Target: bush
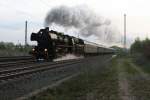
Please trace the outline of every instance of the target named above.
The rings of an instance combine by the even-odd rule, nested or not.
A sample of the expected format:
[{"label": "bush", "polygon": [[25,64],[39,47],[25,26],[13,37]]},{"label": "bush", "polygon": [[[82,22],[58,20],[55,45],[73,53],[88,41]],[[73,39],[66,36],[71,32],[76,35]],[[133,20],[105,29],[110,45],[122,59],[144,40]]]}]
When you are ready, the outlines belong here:
[{"label": "bush", "polygon": [[32,48],[32,46],[28,45],[26,46],[19,44],[16,45],[10,42],[0,42],[0,56],[15,56],[19,55],[17,56],[22,55],[28,55],[29,52]]},{"label": "bush", "polygon": [[136,55],[143,55],[141,56],[148,58],[146,59],[150,59],[150,41],[147,37],[146,39],[142,41],[141,41],[138,37],[132,45],[131,46],[131,50],[130,48],[131,54]]}]

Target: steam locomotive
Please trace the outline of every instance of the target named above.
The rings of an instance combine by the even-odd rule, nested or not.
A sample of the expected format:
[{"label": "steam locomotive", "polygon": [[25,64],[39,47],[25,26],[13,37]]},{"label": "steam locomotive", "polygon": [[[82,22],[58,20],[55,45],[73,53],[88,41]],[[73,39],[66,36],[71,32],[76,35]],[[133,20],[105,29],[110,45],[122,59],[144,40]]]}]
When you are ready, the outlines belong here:
[{"label": "steam locomotive", "polygon": [[36,33],[32,33],[31,36],[31,41],[37,41],[37,45],[34,47],[30,53],[37,59],[52,60],[58,57],[62,56],[66,54],[71,54],[87,56],[92,55],[107,54],[114,53],[115,51],[115,50],[111,48],[107,48],[103,46],[97,44],[82,40],[82,39],[67,35],[64,35],[63,33],[51,30],[50,31],[48,27],[44,28],[46,29],[40,29],[40,31]]}]

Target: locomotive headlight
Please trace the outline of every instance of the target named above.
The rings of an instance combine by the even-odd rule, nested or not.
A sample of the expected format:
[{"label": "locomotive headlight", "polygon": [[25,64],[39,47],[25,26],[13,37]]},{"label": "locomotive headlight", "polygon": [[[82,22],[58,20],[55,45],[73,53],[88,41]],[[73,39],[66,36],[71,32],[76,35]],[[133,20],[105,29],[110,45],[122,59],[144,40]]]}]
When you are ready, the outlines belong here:
[{"label": "locomotive headlight", "polygon": [[47,49],[44,49],[45,52],[47,52]]},{"label": "locomotive headlight", "polygon": [[33,51],[35,51],[34,47],[32,50]]}]

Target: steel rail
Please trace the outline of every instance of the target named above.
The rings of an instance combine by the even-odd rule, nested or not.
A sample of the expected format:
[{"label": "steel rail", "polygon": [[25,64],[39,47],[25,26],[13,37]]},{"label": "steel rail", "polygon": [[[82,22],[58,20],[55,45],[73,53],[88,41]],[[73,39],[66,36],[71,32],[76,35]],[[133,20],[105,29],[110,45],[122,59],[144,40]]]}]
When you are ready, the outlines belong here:
[{"label": "steel rail", "polygon": [[0,63],[0,68],[4,68],[3,67],[5,68],[6,67],[18,65],[25,64],[27,63],[28,64],[35,62],[36,61],[31,59],[27,59],[25,60],[16,61],[10,62],[4,62]]},{"label": "steel rail", "polygon": [[11,56],[9,57],[0,57],[0,62],[6,62],[11,61],[22,60],[31,59],[33,57],[31,56]]},{"label": "steel rail", "polygon": [[0,74],[1,72],[0,79],[1,80],[5,80],[12,79],[16,77],[20,77],[25,75],[32,74],[38,72],[45,71],[46,70],[50,70],[58,68],[65,67],[66,65],[70,65],[75,64],[81,62],[81,59],[75,59],[70,61],[62,61],[54,63],[49,64],[47,63],[48,64],[43,64],[36,66],[32,66],[28,67],[18,68],[10,70],[1,71]]},{"label": "steel rail", "polygon": [[52,62],[38,63],[35,63],[39,65],[32,65],[21,67],[14,68],[8,69],[4,70],[6,69],[0,71],[0,75],[3,74],[10,73],[23,70],[34,69],[40,67],[52,65],[60,64],[61,63],[65,63],[69,61],[71,62],[75,60],[66,60],[62,61]]}]

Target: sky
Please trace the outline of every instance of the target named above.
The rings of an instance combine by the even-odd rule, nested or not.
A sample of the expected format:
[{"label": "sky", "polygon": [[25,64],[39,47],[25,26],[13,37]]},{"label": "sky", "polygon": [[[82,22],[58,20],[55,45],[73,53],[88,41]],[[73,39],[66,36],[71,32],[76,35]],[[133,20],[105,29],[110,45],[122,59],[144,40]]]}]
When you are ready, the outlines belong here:
[{"label": "sky", "polygon": [[[37,32],[39,29],[44,27],[44,20],[48,12],[53,8],[57,6],[61,6],[62,5],[70,7],[79,6],[87,6],[94,12],[99,15],[109,19],[111,20],[111,22],[114,26],[119,32],[118,34],[122,34],[123,36],[123,17],[125,12],[127,16],[127,42],[129,46],[132,42],[133,42],[135,38],[140,37],[141,39],[145,39],[146,37],[150,37],[150,15],[149,10],[150,8],[149,3],[150,5],[150,0],[0,0],[0,41],[9,42],[20,43],[24,44],[24,33],[25,29],[24,29],[26,19],[28,22],[28,43],[30,44],[34,43],[30,41],[30,34],[33,32]],[[121,36],[120,38],[120,42],[122,40]]]}]

